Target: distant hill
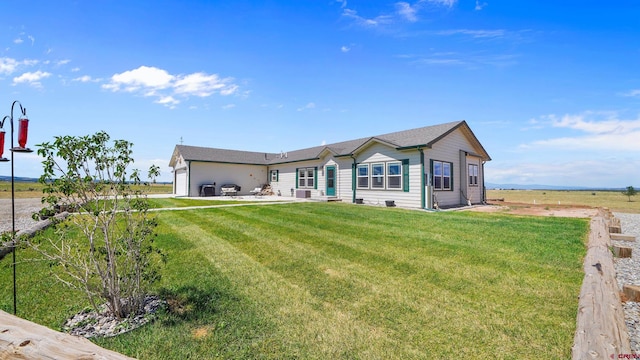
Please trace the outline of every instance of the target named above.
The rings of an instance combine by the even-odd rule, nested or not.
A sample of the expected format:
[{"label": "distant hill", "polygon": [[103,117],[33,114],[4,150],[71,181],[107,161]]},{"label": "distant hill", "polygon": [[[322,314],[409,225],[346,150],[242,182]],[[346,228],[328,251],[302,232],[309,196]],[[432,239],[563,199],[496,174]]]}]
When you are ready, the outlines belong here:
[{"label": "distant hill", "polygon": [[[20,177],[15,176],[14,179],[15,182],[38,182],[38,178]],[[11,181],[11,177],[9,176],[1,176],[0,174],[0,181],[4,181],[9,182]]]},{"label": "distant hill", "polygon": [[537,184],[532,184],[528,185],[524,184],[505,184],[485,183],[486,189],[493,189],[516,190],[580,190],[606,190],[613,191],[624,190],[624,188],[604,188],[592,187],[570,186],[541,185]]},{"label": "distant hill", "polygon": [[[38,182],[39,178],[21,177],[17,177],[18,176],[14,177],[14,182]],[[4,176],[0,175],[0,182],[10,182],[12,177],[8,176]],[[156,184],[172,184],[172,182],[165,182],[157,181]]]}]

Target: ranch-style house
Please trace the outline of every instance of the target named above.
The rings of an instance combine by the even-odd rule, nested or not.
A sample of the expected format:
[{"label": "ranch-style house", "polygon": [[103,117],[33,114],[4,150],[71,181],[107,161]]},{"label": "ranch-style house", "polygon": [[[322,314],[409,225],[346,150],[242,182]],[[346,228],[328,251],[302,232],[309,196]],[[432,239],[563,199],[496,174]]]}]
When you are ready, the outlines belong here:
[{"label": "ranch-style house", "polygon": [[431,209],[481,203],[485,201],[484,180],[484,163],[491,160],[488,154],[465,121],[456,121],[370,137],[279,153],[266,153],[181,145],[175,147],[169,165],[173,168],[174,178],[173,193],[177,196],[200,196],[220,194],[220,187],[226,184],[235,184],[241,186],[238,195],[250,195],[253,190],[268,184],[276,195],[287,197],[309,197],[369,204],[383,204],[392,203],[401,207]]}]

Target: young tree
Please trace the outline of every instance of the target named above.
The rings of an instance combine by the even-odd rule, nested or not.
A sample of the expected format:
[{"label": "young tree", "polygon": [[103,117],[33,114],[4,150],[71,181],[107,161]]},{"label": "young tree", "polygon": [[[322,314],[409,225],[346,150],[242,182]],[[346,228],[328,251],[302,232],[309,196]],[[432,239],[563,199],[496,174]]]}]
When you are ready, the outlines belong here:
[{"label": "young tree", "polygon": [[[78,137],[67,136],[55,137],[55,142],[39,144],[38,154],[43,157],[44,172],[39,181],[44,185],[42,201],[52,209],[71,209],[76,213],[56,225],[56,235],[47,239],[49,244],[32,244],[48,260],[61,267],[63,271],[55,276],[64,283],[85,293],[95,309],[100,302],[106,302],[108,310],[116,317],[121,318],[141,311],[150,285],[159,278],[157,270],[163,257],[153,244],[156,221],[149,214],[145,186],[140,179],[139,170],[133,169],[130,174],[126,170],[134,161],[132,157],[132,143],[116,139],[110,147],[110,136],[103,131],[93,135]],[[159,175],[159,167],[152,165],[149,175],[150,179]]]},{"label": "young tree", "polygon": [[623,195],[628,196],[629,200],[627,201],[631,202],[631,197],[636,195],[637,193],[633,186],[628,186],[625,191],[622,192]]}]

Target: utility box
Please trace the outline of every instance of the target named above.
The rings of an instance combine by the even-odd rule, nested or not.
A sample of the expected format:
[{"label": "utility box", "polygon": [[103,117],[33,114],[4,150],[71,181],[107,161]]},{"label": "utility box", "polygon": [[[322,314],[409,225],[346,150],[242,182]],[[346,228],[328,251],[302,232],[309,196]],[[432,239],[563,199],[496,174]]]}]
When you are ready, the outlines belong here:
[{"label": "utility box", "polygon": [[202,185],[200,191],[200,196],[215,196],[215,185],[211,184],[204,184],[206,185]]},{"label": "utility box", "polygon": [[309,190],[296,190],[296,198],[310,198],[311,196],[311,191]]}]

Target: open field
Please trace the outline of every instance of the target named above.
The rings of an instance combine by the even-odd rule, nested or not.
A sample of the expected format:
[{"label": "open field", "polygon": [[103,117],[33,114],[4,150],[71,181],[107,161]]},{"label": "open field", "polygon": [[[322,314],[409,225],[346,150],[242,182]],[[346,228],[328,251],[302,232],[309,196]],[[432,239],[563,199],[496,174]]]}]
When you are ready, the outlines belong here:
[{"label": "open field", "polygon": [[[159,213],[158,243],[168,255],[168,263],[156,291],[170,300],[171,306],[155,323],[118,337],[96,340],[99,345],[142,359],[200,359],[223,358],[305,359],[434,358],[557,359],[569,357],[575,326],[577,299],[583,274],[581,264],[588,227],[588,220],[551,217],[528,217],[468,212],[444,212],[434,213],[333,203],[295,203],[165,212]],[[66,318],[88,305],[79,295],[53,282],[49,265],[27,260],[34,255],[27,249],[18,251],[18,311],[21,316],[58,330]],[[0,261],[0,309],[11,311],[10,261]]]},{"label": "open field", "polygon": [[622,195],[621,191],[577,191],[539,190],[487,190],[487,198],[491,203],[500,204],[501,202],[492,201],[498,199],[504,199],[504,203],[517,203],[529,205],[546,205],[555,206],[559,205],[564,206],[570,205],[577,206],[600,207],[607,207],[613,211],[629,213],[640,213],[640,195],[633,196],[630,203],[627,196]]},{"label": "open field", "polygon": [[[42,184],[35,182],[14,182],[15,190],[15,198],[41,198],[43,194],[42,192],[43,186]],[[170,194],[173,190],[173,184],[154,184],[149,187],[149,194]],[[0,181],[0,199],[7,198],[11,198],[11,181]]]}]

